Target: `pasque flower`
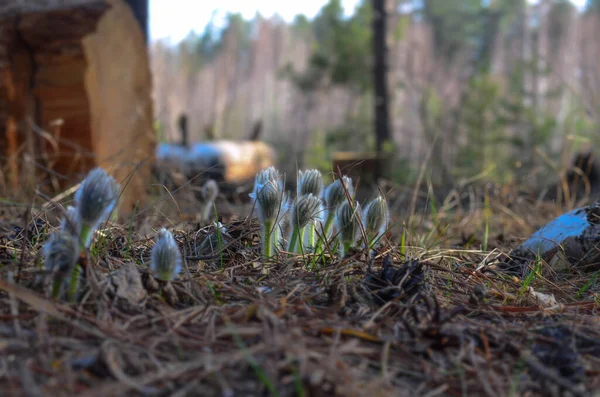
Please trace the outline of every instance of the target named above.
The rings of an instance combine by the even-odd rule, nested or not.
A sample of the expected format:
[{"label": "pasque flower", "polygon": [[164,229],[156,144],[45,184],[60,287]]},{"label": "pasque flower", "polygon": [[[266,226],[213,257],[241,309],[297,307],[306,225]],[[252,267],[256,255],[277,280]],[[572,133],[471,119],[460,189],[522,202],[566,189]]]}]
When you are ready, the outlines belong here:
[{"label": "pasque flower", "polygon": [[217,183],[214,180],[210,179],[202,186],[201,193],[202,199],[204,206],[202,214],[202,221],[206,221],[210,219],[210,215],[214,208],[214,203],[219,193],[219,188]]},{"label": "pasque flower", "polygon": [[272,257],[279,243],[281,232],[281,223],[287,208],[287,199],[283,190],[283,183],[281,175],[274,167],[270,167],[257,174],[254,187],[250,196],[254,201],[261,226],[262,236],[262,252],[267,257]]},{"label": "pasque flower", "polygon": [[108,218],[116,203],[119,195],[120,185],[101,168],[96,168],[91,171],[75,194],[75,201],[80,223],[80,236],[85,248],[89,247],[91,243],[93,234],[100,224]]},{"label": "pasque flower", "polygon": [[[290,213],[290,227],[292,231],[289,243],[288,252],[298,252],[298,249],[305,240],[305,234],[313,233],[312,241],[314,242],[314,225],[318,218],[322,210],[321,198],[309,193],[301,196],[297,197],[292,206]],[[306,241],[311,241],[310,236]]]},{"label": "pasque flower", "polygon": [[302,196],[307,194],[311,194],[319,198],[321,198],[323,194],[323,190],[324,186],[322,174],[318,170],[314,169],[313,170],[299,171],[299,175],[297,185],[297,196]]},{"label": "pasque flower", "polygon": [[156,242],[151,252],[151,261],[150,268],[155,278],[167,282],[171,281],[176,278],[181,269],[181,264],[182,260],[180,251],[174,238],[170,231],[163,228],[159,230]]},{"label": "pasque flower", "polygon": [[345,201],[337,208],[335,218],[336,227],[338,231],[338,237],[340,241],[340,255],[341,257],[345,256],[357,240],[360,230],[360,208],[359,204],[355,204],[353,208],[352,203]]},{"label": "pasque flower", "polygon": [[42,253],[46,270],[53,281],[52,297],[58,298],[62,292],[63,287],[71,276],[76,266],[77,260],[79,256],[79,243],[76,235],[66,229],[62,228],[51,234],[44,246]]},{"label": "pasque flower", "polygon": [[363,214],[363,223],[368,240],[369,248],[372,248],[379,240],[386,230],[389,220],[389,214],[387,202],[383,196],[379,196],[367,204]]},{"label": "pasque flower", "polygon": [[324,194],[326,214],[323,235],[317,246],[316,252],[321,252],[326,239],[329,238],[336,216],[336,212],[340,205],[353,198],[354,194],[352,179],[346,176],[342,176],[341,179],[338,179],[331,183],[325,190]]},{"label": "pasque flower", "polygon": [[80,234],[81,224],[79,217],[79,214],[76,208],[72,206],[68,206],[65,211],[65,214],[62,220],[60,225],[60,229],[66,231],[70,233],[78,239]]}]

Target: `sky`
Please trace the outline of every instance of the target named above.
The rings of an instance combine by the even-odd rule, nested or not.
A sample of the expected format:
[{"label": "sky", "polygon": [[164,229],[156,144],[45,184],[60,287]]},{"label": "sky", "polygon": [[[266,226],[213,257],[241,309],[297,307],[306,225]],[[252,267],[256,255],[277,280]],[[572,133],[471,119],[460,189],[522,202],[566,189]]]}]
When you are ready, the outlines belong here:
[{"label": "sky", "polygon": [[[244,18],[251,19],[258,12],[265,17],[270,17],[277,13],[286,21],[292,21],[297,14],[304,14],[310,18],[314,17],[328,0],[221,0],[217,2],[205,0],[150,0],[149,4],[150,18],[150,35],[153,40],[168,38],[173,42],[181,41],[191,30],[201,33],[212,17],[215,7],[219,10],[215,17],[215,24],[219,24],[228,12],[240,12]],[[352,12],[359,0],[342,0],[342,4],[347,12]]]},{"label": "sky", "polygon": [[[240,12],[244,18],[250,19],[258,12],[265,17],[270,17],[277,13],[286,21],[290,21],[298,14],[303,14],[310,18],[314,17],[327,0],[221,0],[217,2],[206,0],[150,0],[150,35],[152,40],[167,39],[174,43],[181,41],[192,30],[201,33],[214,15],[216,25],[223,23],[226,13],[231,12]],[[359,0],[342,0],[345,11],[351,14]],[[583,7],[587,0],[571,0],[579,7]],[[214,9],[218,3],[218,12],[214,14]],[[530,0],[535,2],[540,0]]]}]

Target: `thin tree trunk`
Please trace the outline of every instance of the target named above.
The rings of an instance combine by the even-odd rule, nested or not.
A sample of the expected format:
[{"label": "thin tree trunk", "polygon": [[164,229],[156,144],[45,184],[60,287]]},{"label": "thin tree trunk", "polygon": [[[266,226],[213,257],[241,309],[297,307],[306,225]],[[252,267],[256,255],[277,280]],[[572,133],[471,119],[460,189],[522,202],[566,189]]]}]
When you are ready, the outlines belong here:
[{"label": "thin tree trunk", "polygon": [[372,47],[374,59],[374,66],[373,71],[374,75],[375,113],[375,123],[376,145],[377,153],[379,158],[375,172],[375,179],[382,177],[384,172],[382,158],[385,144],[391,140],[391,136],[388,106],[387,73],[386,18],[387,14],[385,4],[386,0],[372,0],[373,10],[373,19],[372,23],[373,39]]}]

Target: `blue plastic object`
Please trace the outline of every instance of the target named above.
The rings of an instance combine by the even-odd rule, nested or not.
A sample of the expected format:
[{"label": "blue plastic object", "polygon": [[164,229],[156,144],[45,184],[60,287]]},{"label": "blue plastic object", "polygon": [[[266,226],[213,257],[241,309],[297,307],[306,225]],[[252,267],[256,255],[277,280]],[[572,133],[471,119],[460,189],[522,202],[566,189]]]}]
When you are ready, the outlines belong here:
[{"label": "blue plastic object", "polygon": [[531,235],[529,239],[524,242],[520,247],[521,250],[530,251],[537,255],[543,256],[547,253],[553,250],[563,243],[568,238],[582,236],[585,230],[591,226],[587,218],[587,214],[584,208],[580,208],[561,215],[539,229]]},{"label": "blue plastic object", "polygon": [[505,269],[511,270],[526,269],[522,265],[540,258],[556,270],[571,269],[576,268],[583,271],[594,271],[600,269],[600,201],[591,205],[568,212],[551,221],[532,234],[528,239],[509,254],[509,260]]}]

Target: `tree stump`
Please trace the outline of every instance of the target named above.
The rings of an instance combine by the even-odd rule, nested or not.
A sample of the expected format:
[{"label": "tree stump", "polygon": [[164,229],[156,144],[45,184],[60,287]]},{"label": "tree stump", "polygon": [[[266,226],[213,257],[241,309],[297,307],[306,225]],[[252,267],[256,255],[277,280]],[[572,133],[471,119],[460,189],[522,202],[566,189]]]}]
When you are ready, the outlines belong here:
[{"label": "tree stump", "polygon": [[352,178],[355,184],[360,183],[356,192],[356,196],[358,200],[362,200],[367,199],[376,194],[375,190],[378,183],[377,178],[378,171],[385,166],[385,161],[375,153],[349,152],[335,152],[333,156],[332,164],[334,173],[338,174],[338,169],[342,175],[346,175]]}]

